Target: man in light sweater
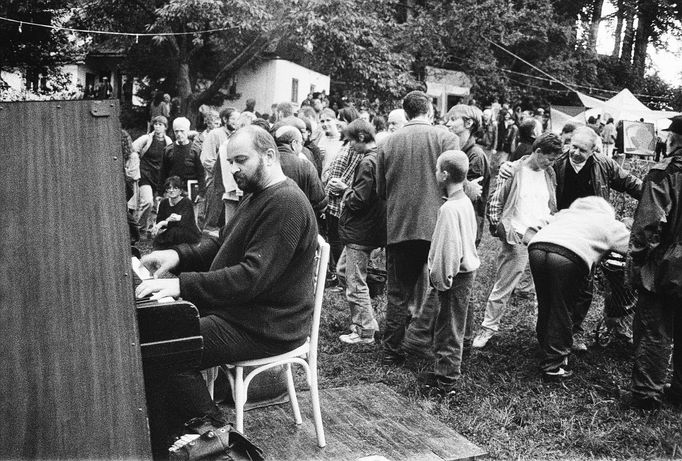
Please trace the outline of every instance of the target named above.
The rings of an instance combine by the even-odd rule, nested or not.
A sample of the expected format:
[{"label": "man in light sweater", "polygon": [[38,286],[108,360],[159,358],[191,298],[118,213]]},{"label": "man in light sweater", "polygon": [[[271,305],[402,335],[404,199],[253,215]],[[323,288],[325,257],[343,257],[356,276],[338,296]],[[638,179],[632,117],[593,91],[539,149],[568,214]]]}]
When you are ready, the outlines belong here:
[{"label": "man in light sweater", "polygon": [[549,218],[556,210],[556,180],[552,165],[561,153],[561,140],[557,135],[549,133],[538,137],[532,145],[533,153],[513,163],[512,175],[505,179],[498,176],[497,186],[494,194],[488,205],[488,215],[491,233],[502,241],[498,257],[499,264],[497,269],[495,283],[487,301],[482,328],[473,341],[473,348],[483,348],[499,330],[500,322],[508,301],[514,289],[518,285],[528,262],[528,254],[526,246],[534,233],[548,222]]},{"label": "man in light sweater", "polygon": [[195,304],[200,314],[200,328],[204,341],[202,361],[198,369],[167,376],[148,390],[152,437],[155,448],[162,450],[166,436],[181,428],[183,422],[196,417],[206,417],[222,421],[223,415],[210,396],[200,370],[235,361],[260,358],[285,352],[301,345],[309,334],[314,300],[311,282],[314,266],[318,231],[315,216],[309,201],[299,187],[283,173],[274,139],[259,126],[247,126],[236,132],[226,146],[227,159],[239,188],[246,194],[233,219],[222,228],[218,238],[206,236],[196,245],[179,245],[170,250],[156,251],[142,258],[142,262],[158,277],[170,271],[179,273],[179,278],[158,278],[146,281],[139,285],[136,292],[138,298],[153,294],[157,297],[180,297]]},{"label": "man in light sweater", "polygon": [[440,207],[428,258],[428,266],[431,285],[437,290],[440,307],[434,324],[434,351],[436,359],[434,370],[421,376],[423,382],[428,386],[435,386],[443,395],[453,392],[457,381],[460,377],[464,342],[469,316],[473,317],[473,306],[470,302],[476,271],[480,265],[476,247],[477,221],[473,206],[469,198],[464,194],[463,183],[467,176],[469,161],[467,155],[461,151],[446,151],[437,159],[436,178],[445,190],[447,198],[446,202]]},{"label": "man in light sweater", "polygon": [[600,197],[590,196],[576,199],[569,208],[561,211],[551,218],[551,223],[539,231],[531,240],[528,249],[531,269],[538,296],[538,316],[536,331],[541,353],[539,365],[544,381],[560,381],[570,377],[572,372],[568,365],[568,358],[572,350],[574,309],[578,308],[580,292],[576,289],[595,265],[607,251],[614,250],[623,254],[627,252],[629,232],[625,225],[615,219],[615,211],[607,201]]}]

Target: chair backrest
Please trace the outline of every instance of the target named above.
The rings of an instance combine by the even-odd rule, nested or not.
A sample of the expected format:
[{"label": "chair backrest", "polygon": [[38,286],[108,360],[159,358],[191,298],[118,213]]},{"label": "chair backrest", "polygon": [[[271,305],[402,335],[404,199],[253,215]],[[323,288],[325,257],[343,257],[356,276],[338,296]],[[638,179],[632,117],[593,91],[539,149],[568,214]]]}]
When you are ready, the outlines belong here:
[{"label": "chair backrest", "polygon": [[318,340],[319,338],[319,329],[326,277],[327,269],[330,253],[330,246],[322,237],[318,235],[318,249],[316,253],[316,257],[314,285],[314,305],[313,316],[310,339],[310,351],[311,359],[316,360]]}]

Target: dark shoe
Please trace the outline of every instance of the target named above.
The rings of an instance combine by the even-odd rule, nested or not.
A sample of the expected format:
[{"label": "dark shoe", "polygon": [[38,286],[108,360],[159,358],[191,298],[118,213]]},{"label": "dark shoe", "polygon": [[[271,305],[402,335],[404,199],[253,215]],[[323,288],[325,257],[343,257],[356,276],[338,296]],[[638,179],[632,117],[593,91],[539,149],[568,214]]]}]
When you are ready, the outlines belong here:
[{"label": "dark shoe", "polygon": [[630,407],[636,409],[647,411],[655,411],[661,409],[661,401],[652,396],[641,397],[634,394],[630,402]]},{"label": "dark shoe", "polygon": [[668,403],[676,407],[682,408],[682,390],[678,390],[673,388],[669,385],[665,385],[663,393],[663,400]]},{"label": "dark shoe", "polygon": [[573,372],[563,367],[556,368],[558,369],[543,372],[542,377],[543,382],[561,382],[570,378],[573,374]]},{"label": "dark shoe", "polygon": [[424,371],[417,376],[417,381],[422,385],[426,387],[438,387],[438,379],[436,375],[433,371]]},{"label": "dark shoe", "polygon": [[435,359],[431,357],[417,356],[407,353],[404,357],[404,364],[405,368],[415,372],[421,372],[428,368],[432,367],[433,363]]},{"label": "dark shoe", "polygon": [[325,283],[325,288],[335,287],[338,286],[338,279],[336,275],[337,274],[329,274],[331,275],[327,275]]},{"label": "dark shoe", "polygon": [[402,366],[405,361],[404,355],[391,352],[383,352],[381,363],[384,366]]}]

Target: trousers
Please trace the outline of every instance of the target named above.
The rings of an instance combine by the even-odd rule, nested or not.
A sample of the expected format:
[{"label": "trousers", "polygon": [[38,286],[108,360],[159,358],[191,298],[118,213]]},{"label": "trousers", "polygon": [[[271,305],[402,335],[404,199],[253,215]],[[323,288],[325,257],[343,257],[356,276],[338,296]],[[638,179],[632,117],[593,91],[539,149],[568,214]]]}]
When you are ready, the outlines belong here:
[{"label": "trousers", "polygon": [[573,314],[578,298],[578,293],[576,288],[585,277],[588,272],[586,264],[579,264],[563,255],[550,251],[531,247],[529,251],[530,266],[535,284],[538,301],[538,316],[536,326],[536,333],[540,350],[539,368],[543,371],[552,371],[560,367],[571,352],[573,341]]},{"label": "trousers", "polygon": [[644,289],[640,289],[638,302],[636,306],[633,327],[634,346],[635,350],[632,377],[632,390],[634,395],[659,399],[666,381],[668,366],[672,350],[673,373],[671,387],[676,394],[682,395],[682,298],[678,296],[663,295],[650,292]]},{"label": "trousers", "polygon": [[367,269],[371,253],[375,247],[352,244],[347,244],[344,248],[337,264],[336,271],[342,286],[346,287],[345,292],[351,313],[351,323],[350,330],[356,333],[363,338],[374,338],[374,332],[380,329],[374,315],[367,279]]},{"label": "trousers", "polygon": [[434,334],[434,351],[436,359],[434,373],[445,381],[451,381],[459,378],[461,374],[461,365],[468,319],[473,317],[473,304],[470,299],[473,288],[476,271],[465,273],[460,273],[456,275],[450,290],[438,292],[439,310],[435,319]]},{"label": "trousers", "polygon": [[383,343],[385,353],[396,355],[408,354],[428,359],[432,358],[433,338],[433,327],[438,304],[437,293],[429,284],[427,262],[430,245],[430,241],[412,240],[386,246],[387,292],[386,325]]}]

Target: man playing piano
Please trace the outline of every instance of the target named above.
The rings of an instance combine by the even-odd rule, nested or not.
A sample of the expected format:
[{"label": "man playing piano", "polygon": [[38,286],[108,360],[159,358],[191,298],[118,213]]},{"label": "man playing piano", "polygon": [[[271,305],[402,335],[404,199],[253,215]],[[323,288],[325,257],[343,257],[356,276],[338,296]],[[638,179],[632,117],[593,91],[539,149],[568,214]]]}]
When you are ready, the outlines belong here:
[{"label": "man playing piano", "polygon": [[[224,416],[210,396],[200,370],[230,362],[279,354],[301,345],[309,333],[313,304],[312,278],[318,233],[314,212],[307,198],[294,182],[285,176],[280,165],[278,151],[272,136],[258,126],[247,126],[236,132],[227,144],[227,159],[239,188],[246,194],[233,219],[226,224],[217,238],[205,237],[196,245],[183,244],[168,250],[156,251],[142,258],[142,263],[153,272],[155,279],[142,282],[136,290],[136,297],[180,297],[195,304],[200,313],[200,329],[205,342],[200,368],[180,373],[170,373],[146,384],[154,455],[166,456],[170,437],[182,428],[183,423],[193,418],[204,418],[216,425],[225,424]],[[178,278],[161,278],[170,272],[178,274]]]}]

